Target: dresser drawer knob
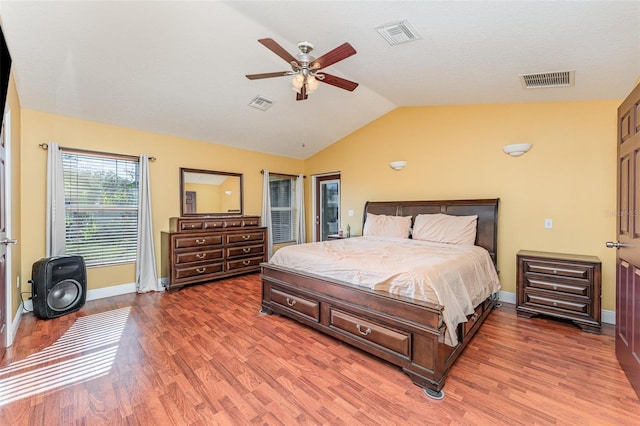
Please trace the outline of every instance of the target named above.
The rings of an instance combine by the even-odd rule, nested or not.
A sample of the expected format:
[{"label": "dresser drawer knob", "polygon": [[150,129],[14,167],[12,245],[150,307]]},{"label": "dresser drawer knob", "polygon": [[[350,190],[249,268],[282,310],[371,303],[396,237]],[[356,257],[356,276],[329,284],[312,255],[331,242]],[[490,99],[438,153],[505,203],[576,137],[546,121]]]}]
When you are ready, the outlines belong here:
[{"label": "dresser drawer knob", "polygon": [[296,304],[296,300],[292,299],[291,300],[288,296],[286,299],[286,301],[287,305],[291,307],[292,307]]},{"label": "dresser drawer knob", "polygon": [[245,240],[246,240],[250,239],[250,235],[244,235],[241,237]]},{"label": "dresser drawer knob", "polygon": [[359,333],[365,336],[369,335],[372,331],[370,328],[366,328],[363,332],[363,330],[360,324],[356,324],[356,328]]},{"label": "dresser drawer knob", "polygon": [[196,243],[201,245],[205,243],[206,241],[206,239],[202,238],[204,239],[196,239],[195,241]]},{"label": "dresser drawer knob", "polygon": [[197,272],[200,274],[204,273],[206,270],[206,268],[197,268],[196,271]]},{"label": "dresser drawer knob", "polygon": [[557,274],[557,270],[555,269],[553,269],[552,273],[555,274]]},{"label": "dresser drawer knob", "polygon": [[558,302],[554,301],[553,304],[555,306],[559,305],[558,304]]},{"label": "dresser drawer knob", "polygon": [[557,290],[557,285],[553,285],[553,290]]},{"label": "dresser drawer knob", "polygon": [[195,255],[197,256],[196,257],[199,259],[204,259],[206,257],[206,253],[199,253]]},{"label": "dresser drawer knob", "polygon": [[247,266],[251,264],[251,261],[249,260],[245,260],[241,263],[243,263],[243,265]]}]

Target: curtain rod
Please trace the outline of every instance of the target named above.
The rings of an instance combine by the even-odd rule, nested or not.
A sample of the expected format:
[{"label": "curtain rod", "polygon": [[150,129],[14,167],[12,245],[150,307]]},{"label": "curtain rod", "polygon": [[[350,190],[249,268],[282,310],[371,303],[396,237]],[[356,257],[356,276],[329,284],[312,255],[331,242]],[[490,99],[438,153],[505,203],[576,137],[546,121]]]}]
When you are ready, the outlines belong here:
[{"label": "curtain rod", "polygon": [[[270,175],[274,175],[288,177],[293,177],[297,178],[298,176],[299,175],[281,173],[273,172],[269,172]],[[260,170],[261,175],[262,174],[264,174],[264,169]],[[302,177],[306,179],[306,175],[302,175],[304,176]]]},{"label": "curtain rod", "polygon": [[[94,154],[115,157],[119,158],[135,160],[139,160],[139,157],[132,155],[120,154],[89,150],[73,148],[69,148],[60,146],[59,149],[65,151],[77,153]],[[47,150],[49,144],[45,143],[38,144],[42,149]],[[149,161],[156,161],[156,157],[149,157]]]}]

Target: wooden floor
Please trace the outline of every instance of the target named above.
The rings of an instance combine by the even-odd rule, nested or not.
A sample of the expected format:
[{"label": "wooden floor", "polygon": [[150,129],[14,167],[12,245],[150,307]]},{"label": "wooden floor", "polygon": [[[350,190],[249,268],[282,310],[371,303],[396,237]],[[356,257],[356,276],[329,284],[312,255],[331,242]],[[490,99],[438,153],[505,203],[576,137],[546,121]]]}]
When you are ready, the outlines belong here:
[{"label": "wooden floor", "polygon": [[15,343],[0,365],[0,425],[136,425],[295,424],[358,425],[491,424],[640,425],[640,402],[615,359],[613,329],[608,325],[601,336],[582,332],[578,327],[554,320],[517,318],[512,305],[505,305],[493,311],[477,335],[450,371],[444,389],[447,395],[440,401],[429,399],[399,369],[286,318],[260,315],[260,286],[258,274],[187,288],[175,293],[126,295],[89,302],[78,312],[52,320],[38,320],[30,313],[23,317]]}]

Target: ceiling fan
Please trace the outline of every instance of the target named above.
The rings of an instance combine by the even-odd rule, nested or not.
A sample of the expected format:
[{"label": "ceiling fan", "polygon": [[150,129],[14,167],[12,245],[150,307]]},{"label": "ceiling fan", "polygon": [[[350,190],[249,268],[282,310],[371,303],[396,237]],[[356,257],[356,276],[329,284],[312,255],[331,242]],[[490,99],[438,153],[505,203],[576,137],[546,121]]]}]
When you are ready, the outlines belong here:
[{"label": "ceiling fan", "polygon": [[249,80],[286,76],[294,76],[291,88],[297,92],[296,100],[304,100],[308,98],[308,94],[312,93],[318,88],[318,82],[323,82],[352,92],[359,84],[324,72],[323,69],[356,53],[355,49],[348,43],[344,43],[318,58],[314,58],[310,53],[313,49],[313,45],[308,42],[298,42],[298,47],[301,52],[295,57],[289,53],[273,39],[269,38],[257,40],[263,45],[290,64],[292,70],[288,71],[245,75]]}]

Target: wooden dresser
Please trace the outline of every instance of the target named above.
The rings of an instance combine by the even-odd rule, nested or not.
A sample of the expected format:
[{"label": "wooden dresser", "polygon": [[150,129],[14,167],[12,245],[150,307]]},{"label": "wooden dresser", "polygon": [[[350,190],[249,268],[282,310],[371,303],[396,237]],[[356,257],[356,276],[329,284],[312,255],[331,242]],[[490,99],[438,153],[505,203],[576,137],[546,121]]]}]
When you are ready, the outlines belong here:
[{"label": "wooden dresser", "polygon": [[520,251],[517,255],[517,315],[523,317],[530,317],[540,314],[548,315],[571,320],[585,331],[596,333],[600,333],[601,325],[601,262],[597,257],[589,256],[531,251]]},{"label": "wooden dresser", "polygon": [[171,291],[189,284],[194,284],[251,272],[260,271],[260,263],[267,260],[265,245],[267,240],[265,227],[260,227],[260,218],[256,216],[231,216],[227,217],[211,216],[209,217],[179,217],[170,219],[170,231],[161,233],[161,242],[162,256],[161,275],[167,279],[166,288]]}]

